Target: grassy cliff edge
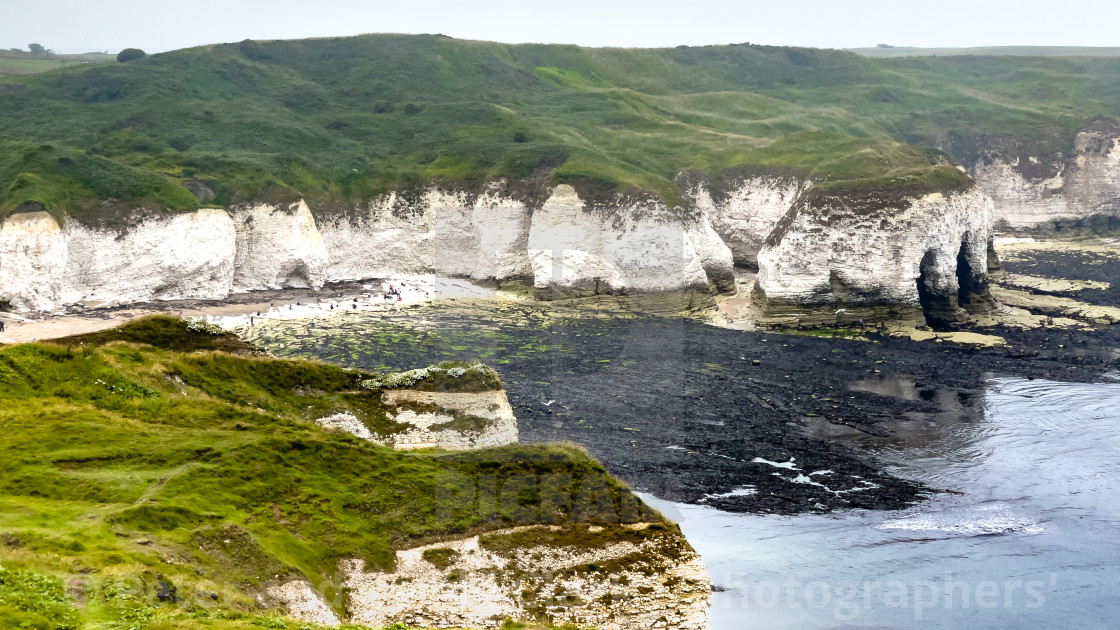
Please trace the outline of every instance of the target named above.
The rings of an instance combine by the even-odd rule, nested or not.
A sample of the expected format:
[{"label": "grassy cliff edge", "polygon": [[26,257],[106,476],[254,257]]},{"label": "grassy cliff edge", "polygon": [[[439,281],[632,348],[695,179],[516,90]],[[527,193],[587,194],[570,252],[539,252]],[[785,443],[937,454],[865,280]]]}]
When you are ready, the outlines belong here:
[{"label": "grassy cliff edge", "polygon": [[[392,570],[397,550],[524,524],[549,523],[564,531],[649,521],[674,529],[579,448],[564,446],[513,446],[470,452],[401,452],[373,445],[345,433],[321,430],[312,419],[343,410],[364,418],[381,394],[360,385],[373,375],[322,363],[255,356],[253,349],[230,335],[192,329],[182,320],[152,316],[106,332],[43,343],[0,347],[0,621],[0,625],[49,629],[84,628],[305,627],[280,616],[262,596],[268,587],[294,578],[308,580],[339,613],[345,613],[347,597],[338,568],[339,559],[361,558],[370,569]],[[470,388],[500,386],[475,380]],[[448,383],[426,384],[446,391]]]}]

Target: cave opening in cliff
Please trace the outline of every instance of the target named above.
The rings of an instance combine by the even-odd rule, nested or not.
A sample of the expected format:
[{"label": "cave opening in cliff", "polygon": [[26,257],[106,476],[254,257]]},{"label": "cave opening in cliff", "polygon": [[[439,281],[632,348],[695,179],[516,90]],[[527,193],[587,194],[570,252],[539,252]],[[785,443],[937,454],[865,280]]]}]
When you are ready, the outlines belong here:
[{"label": "cave opening in cliff", "polygon": [[936,330],[943,330],[948,328],[945,314],[952,306],[945,297],[936,288],[935,284],[937,276],[935,251],[929,249],[923,257],[920,264],[920,270],[917,282],[917,288],[920,306],[928,325]]},{"label": "cave opening in cliff", "polygon": [[957,256],[956,275],[958,282],[958,305],[963,306],[971,303],[973,293],[975,289],[971,264],[969,262],[968,257],[969,252],[967,243],[962,243],[961,247]]}]

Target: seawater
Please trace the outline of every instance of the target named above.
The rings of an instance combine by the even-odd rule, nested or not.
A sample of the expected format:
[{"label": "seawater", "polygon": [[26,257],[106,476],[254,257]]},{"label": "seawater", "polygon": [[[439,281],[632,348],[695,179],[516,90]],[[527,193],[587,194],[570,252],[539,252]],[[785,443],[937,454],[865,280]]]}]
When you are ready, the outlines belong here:
[{"label": "seawater", "polygon": [[[676,521],[702,555],[716,588],[712,608],[712,630],[759,628],[1025,628],[1116,628],[1120,621],[1120,384],[1076,384],[1013,378],[991,378],[980,400],[961,405],[962,395],[938,391],[944,413],[903,419],[890,439],[848,433],[831,436],[890,461],[894,473],[924,481],[934,488],[952,490],[904,511],[782,517],[726,513],[702,506],[666,502],[645,494],[643,498]],[[914,396],[904,381],[853,384],[853,388],[881,388],[883,395]]]}]

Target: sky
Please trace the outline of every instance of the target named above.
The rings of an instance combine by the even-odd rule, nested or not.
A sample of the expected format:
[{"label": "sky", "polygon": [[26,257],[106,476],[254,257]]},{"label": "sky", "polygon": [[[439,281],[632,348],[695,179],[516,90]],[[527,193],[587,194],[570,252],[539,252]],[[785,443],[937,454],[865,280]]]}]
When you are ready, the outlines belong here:
[{"label": "sky", "polygon": [[378,33],[440,33],[457,38],[509,42],[567,43],[589,46],[653,47],[738,43],[752,43],[837,48],[873,46],[883,43],[899,46],[950,47],[1016,45],[1120,46],[1120,0],[1109,0],[799,0],[556,0],[549,2],[530,0],[197,0],[170,2],[163,0],[0,0],[0,48],[25,48],[33,41],[61,53],[96,51],[116,52],[126,47],[137,47],[151,53],[199,45],[254,39],[291,39]]}]

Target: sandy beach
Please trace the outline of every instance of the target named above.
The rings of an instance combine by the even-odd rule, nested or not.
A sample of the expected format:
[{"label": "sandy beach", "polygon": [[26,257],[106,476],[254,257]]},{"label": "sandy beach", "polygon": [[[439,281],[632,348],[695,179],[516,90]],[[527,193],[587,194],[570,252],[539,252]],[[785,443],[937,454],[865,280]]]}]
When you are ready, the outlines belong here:
[{"label": "sandy beach", "polygon": [[[428,276],[405,276],[386,279],[331,284],[319,289],[288,289],[235,294],[221,300],[179,300],[120,305],[72,306],[57,313],[28,317],[13,313],[0,313],[5,329],[0,335],[0,344],[23,343],[87,333],[110,328],[137,317],[154,314],[205,318],[208,322],[231,328],[249,325],[257,319],[314,319],[340,310],[371,311],[396,310],[413,304],[435,300],[465,297],[492,297],[497,291],[462,280]],[[390,285],[401,295],[385,298]]]}]

